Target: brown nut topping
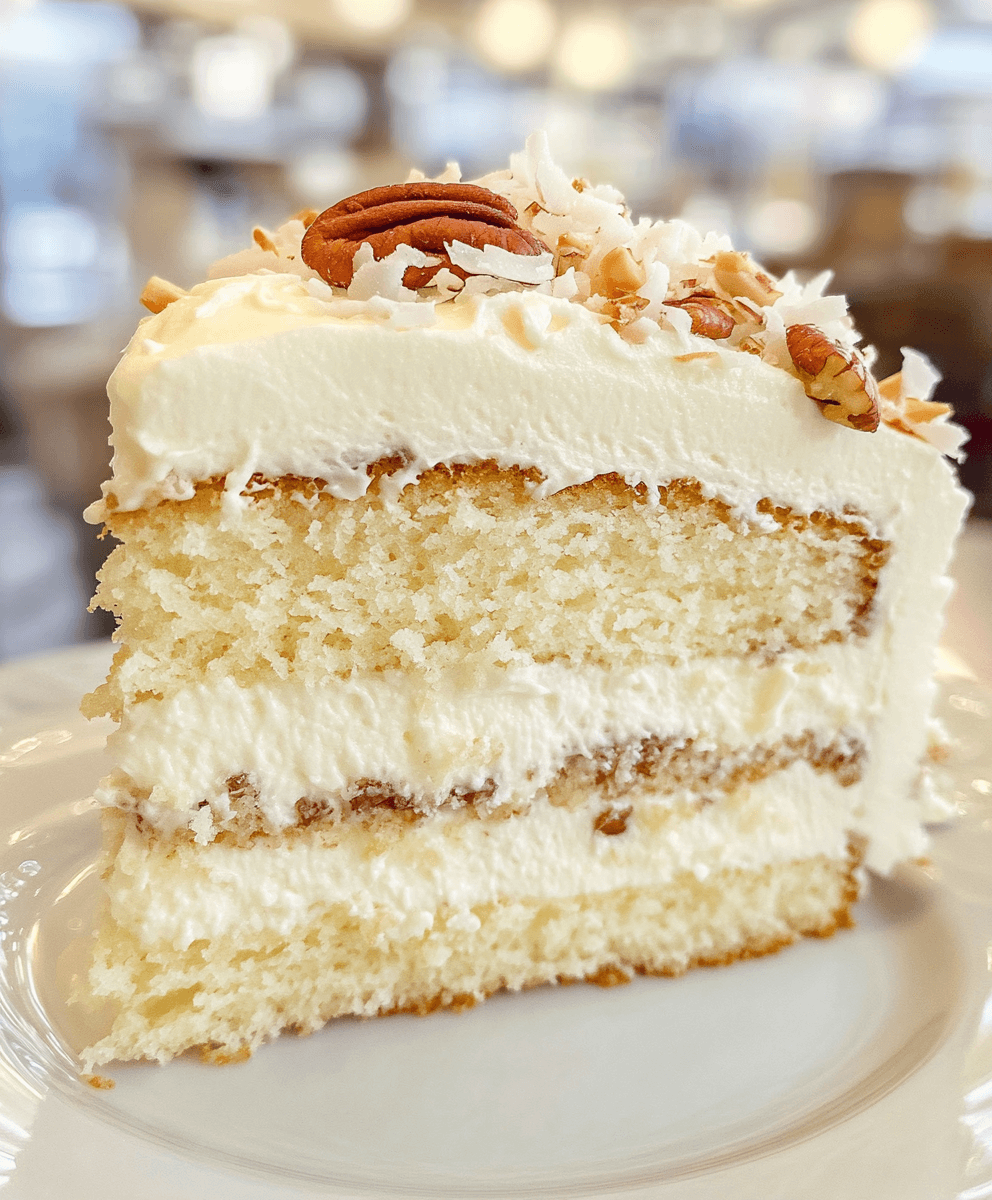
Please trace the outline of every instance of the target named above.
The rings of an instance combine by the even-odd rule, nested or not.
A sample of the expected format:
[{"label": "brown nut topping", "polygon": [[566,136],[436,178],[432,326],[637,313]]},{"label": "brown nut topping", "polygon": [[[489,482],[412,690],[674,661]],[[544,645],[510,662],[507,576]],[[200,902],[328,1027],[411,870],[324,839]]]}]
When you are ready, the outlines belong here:
[{"label": "brown nut topping", "polygon": [[620,246],[609,251],[600,262],[599,273],[599,283],[596,290],[610,299],[614,299],[634,293],[644,284],[646,277],[645,269],[634,257],[628,248]]},{"label": "brown nut topping", "polygon": [[260,227],[255,227],[252,234],[253,240],[260,249],[267,252],[278,253],[277,247],[265,230]]},{"label": "brown nut topping", "polygon": [[705,295],[695,294],[682,300],[666,301],[667,307],[678,307],[689,313],[692,321],[691,328],[692,333],[715,340],[725,339],[734,332],[735,322],[732,316],[721,308],[715,300]]},{"label": "brown nut topping", "polygon": [[632,807],[618,808],[610,806],[600,812],[594,822],[594,829],[598,832],[608,836],[615,836],[625,832],[628,820],[632,813]]},{"label": "brown nut topping", "polygon": [[731,298],[744,297],[761,306],[770,305],[783,294],[774,287],[772,279],[766,274],[760,271],[747,253],[736,251],[721,251],[716,253],[713,267],[714,279],[718,287]]},{"label": "brown nut topping", "polygon": [[468,184],[422,182],[374,188],[346,199],[321,213],[308,228],[302,242],[302,260],[332,286],[347,287],[353,278],[353,256],[363,243],[369,244],[377,261],[389,255],[400,245],[408,245],[443,260],[438,264],[423,268],[409,267],[403,277],[404,286],[411,288],[425,287],[443,266],[465,279],[467,273],[451,263],[444,246],[456,240],[480,250],[490,244],[515,254],[540,255],[548,248],[533,235],[516,225],[517,211],[506,199],[487,189]]},{"label": "brown nut topping", "polygon": [[823,415],[828,419],[860,431],[873,432],[878,428],[880,416],[878,387],[857,351],[845,351],[814,325],[793,325],[786,330],[786,339],[792,361],[809,397],[817,402]]},{"label": "brown nut topping", "polygon": [[171,303],[177,299],[188,294],[184,289],[160,277],[152,275],[148,280],[139,298],[141,304],[152,313],[156,314],[162,311]]}]

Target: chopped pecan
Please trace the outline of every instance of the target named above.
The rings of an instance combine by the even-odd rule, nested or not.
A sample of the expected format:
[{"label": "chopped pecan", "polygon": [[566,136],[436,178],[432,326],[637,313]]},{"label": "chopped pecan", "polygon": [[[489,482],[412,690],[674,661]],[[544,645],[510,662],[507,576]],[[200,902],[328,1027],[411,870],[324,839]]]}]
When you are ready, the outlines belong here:
[{"label": "chopped pecan", "polygon": [[684,299],[666,301],[667,307],[678,307],[689,313],[692,321],[691,332],[714,340],[725,339],[733,333],[735,326],[734,318],[713,298],[700,294],[694,294]]},{"label": "chopped pecan", "polygon": [[636,319],[639,312],[650,304],[649,298],[635,294],[625,294],[606,302],[601,309],[602,314],[608,317],[613,328],[618,332],[627,324]]},{"label": "chopped pecan", "polygon": [[442,260],[437,264],[423,268],[409,267],[404,275],[404,285],[412,289],[428,285],[436,272],[445,267],[464,279],[466,272],[450,263],[445,246],[456,240],[480,250],[490,244],[515,254],[540,255],[548,248],[533,235],[516,225],[517,213],[512,204],[495,193],[472,184],[434,183],[426,181],[375,188],[348,198],[321,213],[308,228],[302,242],[302,260],[332,286],[347,287],[353,276],[353,258],[360,245],[368,242],[376,259],[387,257],[400,245],[408,245]]},{"label": "chopped pecan", "polygon": [[600,812],[594,822],[594,829],[598,832],[608,836],[616,836],[626,831],[628,821],[633,811],[631,806],[620,808],[611,805]]},{"label": "chopped pecan", "polygon": [[252,234],[253,240],[260,249],[267,252],[278,253],[277,247],[268,234],[262,227],[255,227]]},{"label": "chopped pecan", "polygon": [[797,373],[804,385],[807,395],[818,404],[822,413],[828,419],[861,431],[872,432],[877,429],[880,418],[878,387],[856,350],[845,350],[834,342],[818,327],[811,325],[792,325],[785,331],[788,349]]},{"label": "chopped pecan", "polygon": [[646,277],[645,269],[634,257],[629,248],[618,246],[608,252],[601,261],[599,269],[599,280],[596,290],[610,299],[614,299],[634,293],[644,284]]},{"label": "chopped pecan", "polygon": [[175,300],[187,294],[184,289],[160,277],[152,275],[148,280],[139,298],[142,305],[151,312],[156,314],[162,311]]},{"label": "chopped pecan", "polygon": [[744,297],[761,306],[769,305],[782,295],[768,275],[760,271],[757,266],[746,253],[737,251],[718,251],[714,257],[713,267],[714,279],[718,287],[730,298]]}]

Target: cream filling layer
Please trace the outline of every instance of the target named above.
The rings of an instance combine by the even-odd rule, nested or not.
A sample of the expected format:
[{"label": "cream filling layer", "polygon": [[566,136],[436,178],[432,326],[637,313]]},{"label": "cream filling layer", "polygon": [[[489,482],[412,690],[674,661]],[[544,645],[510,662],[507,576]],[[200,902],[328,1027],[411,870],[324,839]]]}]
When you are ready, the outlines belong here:
[{"label": "cream filling layer", "polygon": [[721,868],[757,869],[823,854],[839,861],[845,857],[847,833],[855,821],[856,788],[845,788],[800,761],[774,776],[737,790],[729,799],[701,806],[687,818],[651,820],[649,804],[640,808],[624,833],[608,837],[594,831],[591,811],[557,808],[545,801],[536,803],[525,815],[501,821],[484,821],[463,812],[445,813],[404,828],[403,836],[381,842],[359,825],[338,826],[332,839],[259,840],[244,849],[219,843],[206,848],[185,844],[173,855],[130,829],[118,854],[108,884],[113,916],[145,945],[163,941],[182,951],[195,941],[234,934],[246,940],[257,934],[296,937],[330,905],[345,903],[356,917],[388,922],[393,936],[421,937],[440,916],[470,931],[480,926],[473,906],[516,899],[560,898],[621,888],[659,886],[688,870],[702,878]]},{"label": "cream filling layer", "polygon": [[[476,680],[453,670],[428,679],[403,672],[361,673],[315,686],[276,678],[242,687],[228,677],[186,687],[174,696],[130,706],[110,743],[115,759],[140,791],[151,791],[139,811],[162,828],[194,816],[194,828],[207,832],[212,815],[225,820],[231,813],[225,780],[246,772],[259,791],[264,812],[276,828],[294,824],[298,798],[334,799],[363,779],[380,781],[410,797],[444,797],[454,789],[478,790],[495,782],[497,803],[526,801],[549,784],[570,757],[653,736],[698,739],[705,746],[744,747],[814,730],[828,742],[845,735],[865,742],[881,702],[876,655],[855,644],[825,646],[819,653],[784,655],[768,666],[738,659],[712,659],[685,666],[654,665],[633,670],[542,664],[492,671]],[[197,809],[205,798],[211,809]]]},{"label": "cream filling layer", "polygon": [[137,810],[165,833],[190,826],[202,842],[213,837],[214,822],[232,815],[226,779],[246,772],[258,789],[264,812],[277,828],[295,824],[297,799],[335,799],[361,779],[378,780],[408,795],[445,796],[455,788],[480,789],[493,780],[498,802],[527,801],[542,794],[569,757],[647,737],[693,738],[702,747],[769,745],[810,730],[826,744],[840,737],[856,738],[869,748],[862,783],[845,791],[851,805],[851,828],[870,837],[869,863],[886,871],[894,861],[921,853],[925,844],[917,786],[925,729],[916,748],[909,716],[929,701],[928,683],[913,676],[913,663],[885,661],[885,629],[867,640],[824,646],[816,654],[785,654],[769,665],[735,659],[711,659],[681,667],[658,665],[633,671],[543,665],[497,672],[474,684],[451,672],[427,687],[422,679],[402,673],[357,675],[312,689],[290,679],[240,687],[228,678],[188,687],[170,699],[133,705],[109,742],[119,768],[130,778],[122,791],[119,775],[111,776],[99,794],[103,803],[132,806],[134,792],[147,794]]}]

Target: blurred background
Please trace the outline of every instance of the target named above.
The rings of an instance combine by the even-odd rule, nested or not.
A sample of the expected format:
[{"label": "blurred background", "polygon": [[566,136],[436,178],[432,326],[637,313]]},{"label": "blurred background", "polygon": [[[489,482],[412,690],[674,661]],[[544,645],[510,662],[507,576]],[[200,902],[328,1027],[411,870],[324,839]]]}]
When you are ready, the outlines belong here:
[{"label": "blurred background", "polygon": [[897,371],[903,344],[922,348],[945,375],[936,398],[953,404],[972,438],[961,474],[979,516],[992,517],[992,0],[632,0],[610,3],[549,0],[0,0],[0,661],[110,632],[103,615],[83,615],[94,572],[108,548],[77,515],[97,494],[108,467],[105,382],[142,311],[136,297],[152,272],[189,287],[215,259],[248,244],[253,223],[274,226],[303,206],[322,208],[359,189],[401,179],[413,164],[433,175],[454,158],[469,177],[500,166],[534,128],[547,128],[555,155],[570,172],[622,188],[636,214],[681,216],[702,228],[725,231],[774,270],[833,268],[866,340],[879,348],[878,377]]}]

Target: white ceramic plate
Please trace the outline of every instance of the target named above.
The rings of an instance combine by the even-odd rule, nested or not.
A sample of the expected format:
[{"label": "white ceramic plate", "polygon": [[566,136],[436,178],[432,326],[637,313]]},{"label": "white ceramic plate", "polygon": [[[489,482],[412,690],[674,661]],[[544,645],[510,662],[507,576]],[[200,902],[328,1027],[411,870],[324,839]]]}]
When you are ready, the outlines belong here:
[{"label": "white ceramic plate", "polygon": [[987,1007],[992,904],[992,696],[971,680],[946,681],[942,713],[959,741],[948,773],[961,818],[936,834],[933,864],[872,881],[854,930],[729,969],[696,971],[679,980],[641,979],[622,989],[550,988],[493,999],[469,1013],[337,1022],[308,1039],[282,1038],[245,1064],[217,1069],[186,1058],[163,1068],[135,1065],[111,1069],[116,1088],[98,1092],[79,1080],[73,1052],[90,1037],[86,1017],[65,998],[83,961],[94,899],[98,822],[90,792],[104,768],[104,726],[87,724],[75,713],[78,697],[104,674],[109,649],[95,645],[0,669],[0,1167],[9,1197],[97,1200],[286,1200],[316,1193],[346,1196],[643,1196],[753,1200],[992,1198],[992,1002]]}]

